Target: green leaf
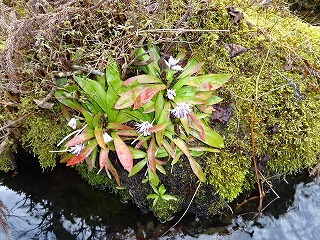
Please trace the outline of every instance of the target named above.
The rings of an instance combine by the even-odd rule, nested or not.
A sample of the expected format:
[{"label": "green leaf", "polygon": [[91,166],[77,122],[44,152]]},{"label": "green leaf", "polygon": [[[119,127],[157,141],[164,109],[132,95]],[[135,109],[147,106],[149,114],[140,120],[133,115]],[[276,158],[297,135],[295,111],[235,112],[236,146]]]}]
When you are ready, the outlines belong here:
[{"label": "green leaf", "polygon": [[[169,119],[170,111],[170,104],[169,102],[165,102],[162,110],[160,114],[160,115],[157,120],[157,124],[171,123],[170,122],[170,117]],[[158,131],[157,131],[155,135],[156,135],[156,139],[158,146],[162,146],[162,143],[165,129],[162,130]],[[157,112],[156,113],[157,115]]]},{"label": "green leaf", "polygon": [[108,87],[112,89],[117,94],[121,92],[122,88],[122,81],[120,77],[120,73],[115,60],[111,57],[108,59],[108,63],[106,67],[106,78],[108,85]]},{"label": "green leaf", "polygon": [[156,165],[156,169],[163,174],[166,175],[166,172],[162,165],[161,165],[157,163]]},{"label": "green leaf", "polygon": [[205,152],[210,152],[217,153],[221,151],[219,149],[204,147],[190,147],[189,149],[190,151]]},{"label": "green leaf", "polygon": [[55,95],[55,97],[58,101],[66,106],[78,111],[81,112],[85,110],[77,101],[66,97],[66,92],[62,90],[56,90]]},{"label": "green leaf", "polygon": [[172,200],[176,201],[179,200],[175,197],[167,194],[163,195],[162,194],[161,198],[167,201]]},{"label": "green leaf", "polygon": [[85,120],[89,127],[93,129],[93,118],[91,114],[92,113],[90,113],[87,111],[83,111],[82,114],[85,118]]},{"label": "green leaf", "polygon": [[188,62],[186,66],[185,66],[183,71],[178,77],[178,79],[183,79],[183,78],[191,76],[193,74],[197,73],[202,67],[204,63],[202,62],[200,63],[193,58],[190,58]]},{"label": "green leaf", "polygon": [[128,147],[132,155],[133,160],[134,159],[138,159],[145,158],[147,156],[146,152],[143,151],[139,149],[135,149],[135,148],[128,146],[130,147]]},{"label": "green leaf", "polygon": [[92,121],[92,124],[93,128],[99,127],[98,126],[99,122],[101,118],[102,113],[98,113],[97,115],[96,113],[96,117],[95,115]]},{"label": "green leaf", "polygon": [[159,119],[162,112],[164,108],[165,101],[164,100],[164,96],[163,98],[164,91],[162,91],[164,90],[160,91],[157,97],[157,99],[155,105],[155,118],[157,123],[159,123]]},{"label": "green leaf", "polygon": [[163,184],[161,184],[158,189],[158,191],[159,195],[163,195],[166,191],[166,190]]},{"label": "green leaf", "polygon": [[160,181],[158,175],[149,168],[148,168],[147,172],[148,171],[149,180],[154,186],[158,186]]},{"label": "green leaf", "polygon": [[187,85],[194,86],[200,86],[204,83],[209,83],[213,85],[211,86],[217,86],[217,87],[221,86],[227,82],[231,77],[231,75],[229,74],[207,74],[205,75],[191,77],[188,82]]},{"label": "green leaf", "polygon": [[126,171],[130,172],[133,166],[133,160],[132,156],[128,147],[116,133],[112,132],[111,135],[113,139],[114,144],[118,158],[119,158],[120,162]]},{"label": "green leaf", "polygon": [[222,137],[216,132],[209,127],[206,122],[202,119],[200,119],[200,121],[203,127],[205,134],[205,138],[203,141],[201,138],[199,132],[192,129],[190,129],[190,134],[192,135],[201,141],[202,141],[208,145],[215,148],[224,148],[224,145]]},{"label": "green leaf", "polygon": [[75,78],[77,82],[81,87],[90,97],[92,99],[107,113],[108,112],[107,101],[107,94],[105,91],[98,82],[95,81],[90,79],[87,79],[79,77],[76,76]]},{"label": "green leaf", "polygon": [[133,167],[128,176],[128,177],[132,177],[133,176],[137,173],[147,164],[147,160],[145,159],[142,160],[135,165]]},{"label": "green leaf", "polygon": [[147,199],[153,199],[158,198],[158,195],[153,193],[152,194],[148,194],[146,198]]}]

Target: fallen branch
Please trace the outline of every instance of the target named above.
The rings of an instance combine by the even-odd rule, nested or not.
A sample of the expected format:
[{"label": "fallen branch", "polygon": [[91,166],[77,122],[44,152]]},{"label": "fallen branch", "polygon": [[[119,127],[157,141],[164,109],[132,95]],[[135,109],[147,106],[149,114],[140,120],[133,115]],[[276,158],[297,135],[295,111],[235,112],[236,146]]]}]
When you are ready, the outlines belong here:
[{"label": "fallen branch", "polygon": [[262,213],[263,199],[265,195],[265,193],[262,188],[260,181],[259,171],[258,170],[257,163],[257,159],[255,147],[255,142],[254,127],[256,112],[257,107],[259,98],[259,91],[258,89],[260,77],[269,55],[271,46],[268,50],[267,54],[261,67],[255,82],[255,94],[254,105],[253,105],[251,117],[250,122],[251,144],[253,162],[254,170],[259,192],[259,206],[258,208],[260,216]]}]

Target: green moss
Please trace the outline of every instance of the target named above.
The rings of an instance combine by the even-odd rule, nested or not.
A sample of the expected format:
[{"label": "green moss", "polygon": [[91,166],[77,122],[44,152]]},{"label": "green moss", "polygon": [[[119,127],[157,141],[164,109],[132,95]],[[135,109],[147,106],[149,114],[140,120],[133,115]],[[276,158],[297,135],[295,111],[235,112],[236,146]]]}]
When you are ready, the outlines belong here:
[{"label": "green moss", "polygon": [[7,138],[4,142],[6,146],[5,145],[5,149],[1,152],[0,157],[0,171],[3,171],[8,172],[9,170],[13,170],[14,166],[13,159],[13,152],[16,152],[16,144],[15,144],[8,139]]},{"label": "green moss", "polygon": [[[239,9],[244,13],[245,18],[239,26],[231,25],[227,11],[207,11],[201,12],[201,19],[197,18],[193,21],[194,28],[209,29],[225,29],[231,32],[225,33],[203,34],[199,46],[194,48],[200,58],[205,60],[207,70],[211,72],[223,72],[230,73],[234,76],[220,93],[233,107],[233,117],[225,128],[221,128],[215,123],[215,127],[225,138],[226,150],[221,153],[214,155],[208,163],[207,174],[209,181],[217,190],[221,197],[230,200],[234,199],[238,194],[251,185],[253,175],[250,169],[252,160],[250,125],[257,75],[261,71],[258,87],[258,105],[255,117],[254,128],[255,148],[258,157],[270,156],[266,174],[286,174],[295,173],[316,163],[319,156],[320,133],[319,124],[320,116],[319,109],[320,99],[318,93],[319,85],[316,78],[310,74],[301,74],[307,71],[308,66],[317,65],[320,53],[318,46],[320,35],[319,30],[288,14],[272,8],[263,11],[257,6],[248,7],[243,3],[238,2]],[[224,47],[225,43],[232,43],[239,44],[249,49],[246,53],[234,58],[229,57]],[[288,57],[293,61],[291,71],[285,71],[284,66]],[[287,79],[294,81],[298,87],[301,100]],[[266,63],[261,70],[265,59]],[[270,56],[266,59],[268,51]]]},{"label": "green moss", "polygon": [[98,169],[94,168],[90,171],[88,171],[88,166],[84,163],[80,163],[82,164],[77,164],[75,167],[83,179],[85,179],[91,186],[96,187],[102,189],[106,189],[106,188],[120,196],[123,201],[127,201],[131,199],[131,194],[130,196],[129,191],[124,188],[119,188],[114,180],[115,179],[110,179],[105,172],[106,171],[102,171],[98,174],[97,175],[97,170]]},{"label": "green moss", "polygon": [[[154,207],[152,206],[151,207],[150,209],[154,214],[160,221],[167,221],[171,219],[173,215],[181,209],[181,200],[176,200],[178,201],[171,200],[167,201],[161,198],[159,198],[159,199]],[[152,204],[150,202],[150,205],[152,205]]]},{"label": "green moss", "polygon": [[47,168],[51,168],[55,166],[57,157],[55,153],[49,152],[53,150],[58,150],[56,146],[59,141],[71,130],[67,128],[66,122],[62,119],[52,119],[46,118],[42,116],[35,116],[31,115],[24,123],[25,130],[23,134],[21,139],[23,146],[32,151],[39,159],[40,164],[43,169]]}]

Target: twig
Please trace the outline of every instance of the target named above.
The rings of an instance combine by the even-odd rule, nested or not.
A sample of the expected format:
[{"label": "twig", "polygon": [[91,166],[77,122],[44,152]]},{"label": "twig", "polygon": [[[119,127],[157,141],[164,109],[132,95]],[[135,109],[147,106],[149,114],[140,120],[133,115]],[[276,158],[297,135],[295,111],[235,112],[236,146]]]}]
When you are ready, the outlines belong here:
[{"label": "twig", "polygon": [[166,32],[230,32],[230,30],[222,30],[202,29],[192,29],[178,28],[168,29],[170,28],[166,29],[156,29],[144,30],[140,30],[140,32],[153,32],[157,33]]},{"label": "twig", "polygon": [[2,127],[0,127],[0,131],[4,130],[5,129],[14,125],[23,120],[31,114],[33,113],[29,113],[16,120],[12,121],[6,125]]},{"label": "twig", "polygon": [[161,237],[162,237],[170,231],[170,229],[175,227],[182,219],[186,214],[190,207],[199,189],[201,185],[201,183],[200,181],[191,199],[187,208],[182,215],[174,225],[170,227],[167,231],[162,234]]},{"label": "twig", "polygon": [[251,116],[250,125],[251,140],[252,154],[254,170],[259,192],[259,215],[263,214],[262,213],[262,207],[263,199],[265,194],[260,183],[260,179],[257,164],[256,154],[255,147],[255,143],[254,126],[256,111],[258,103],[259,95],[259,89],[258,89],[260,77],[269,55],[271,47],[271,44],[270,46],[267,53],[267,54],[261,67],[255,82],[255,96],[254,103]]}]

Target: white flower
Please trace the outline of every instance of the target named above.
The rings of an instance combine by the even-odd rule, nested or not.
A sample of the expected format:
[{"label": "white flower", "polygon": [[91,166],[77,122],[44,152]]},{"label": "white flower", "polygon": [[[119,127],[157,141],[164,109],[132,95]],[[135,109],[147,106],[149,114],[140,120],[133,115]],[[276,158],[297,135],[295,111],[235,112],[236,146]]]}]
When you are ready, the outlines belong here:
[{"label": "white flower", "polygon": [[144,122],[140,123],[142,124],[138,123],[135,124],[136,128],[136,129],[139,133],[140,134],[143,136],[147,136],[151,134],[148,130],[148,129],[152,127],[152,124],[151,124],[147,121]]},{"label": "white flower", "polygon": [[84,146],[83,144],[80,144],[76,145],[72,147],[69,148],[71,149],[67,150],[73,154],[77,155],[78,156],[80,152],[84,147]]},{"label": "white flower", "polygon": [[105,143],[111,142],[113,139],[107,132],[104,132],[103,135],[103,139]]},{"label": "white flower", "polygon": [[184,69],[179,65],[176,64],[181,60],[177,59],[174,59],[171,55],[168,60],[167,62],[165,59],[165,64],[170,68],[174,70],[180,71]]},{"label": "white flower", "polygon": [[175,89],[168,89],[167,91],[167,95],[168,99],[173,100],[176,95]]},{"label": "white flower", "polygon": [[76,129],[76,119],[75,118],[71,118],[67,125],[71,127],[72,129]]},{"label": "white flower", "polygon": [[173,109],[171,110],[171,114],[172,113],[174,117],[178,118],[182,118],[186,116],[191,113],[190,104],[183,102],[179,103],[177,103],[177,106]]}]

